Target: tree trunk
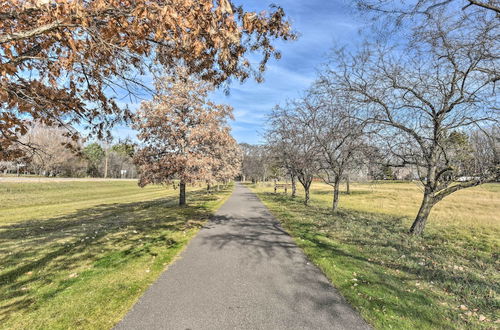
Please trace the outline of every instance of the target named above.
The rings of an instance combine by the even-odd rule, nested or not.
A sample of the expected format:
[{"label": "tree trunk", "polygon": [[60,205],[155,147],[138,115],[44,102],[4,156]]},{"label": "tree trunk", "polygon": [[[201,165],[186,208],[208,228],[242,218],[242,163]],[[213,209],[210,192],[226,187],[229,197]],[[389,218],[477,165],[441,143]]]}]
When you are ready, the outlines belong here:
[{"label": "tree trunk", "polygon": [[291,175],[292,194],[291,195],[292,198],[296,197],[296,177],[293,175]]},{"label": "tree trunk", "polygon": [[337,212],[339,197],[339,196],[340,179],[336,178],[335,181],[334,186],[333,199],[332,212],[335,213]]},{"label": "tree trunk", "polygon": [[207,191],[210,192],[211,188],[211,184],[209,183],[207,183]]},{"label": "tree trunk", "polygon": [[350,179],[348,174],[346,177],[346,194],[350,194]]},{"label": "tree trunk", "polygon": [[179,205],[182,206],[186,205],[186,186],[185,182],[181,181],[179,185],[180,189],[179,198]]},{"label": "tree trunk", "polygon": [[430,192],[426,191],[423,198],[422,203],[416,218],[413,223],[410,229],[409,233],[413,235],[421,235],[423,232],[429,215],[432,207],[434,205],[432,197]]},{"label": "tree trunk", "polygon": [[306,189],[305,187],[305,197],[304,204],[307,206],[309,202],[310,198],[310,193],[309,188],[311,187],[307,187]]}]

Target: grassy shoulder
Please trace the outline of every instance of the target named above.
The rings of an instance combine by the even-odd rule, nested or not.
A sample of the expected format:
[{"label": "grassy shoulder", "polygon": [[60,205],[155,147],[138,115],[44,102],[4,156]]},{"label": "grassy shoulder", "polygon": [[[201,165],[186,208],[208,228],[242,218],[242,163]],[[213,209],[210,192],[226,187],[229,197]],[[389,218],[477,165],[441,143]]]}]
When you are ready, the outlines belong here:
[{"label": "grassy shoulder", "polygon": [[104,182],[5,183],[0,184],[0,287],[0,328],[11,329],[72,329],[76,328],[97,329],[110,328],[118,322],[147,288],[184,247],[197,232],[202,224],[222,203],[229,195],[231,189],[208,194],[202,189],[190,188],[188,194],[188,207],[177,207],[178,192],[166,187],[152,186],[140,189],[135,182],[127,181]]},{"label": "grassy shoulder", "polygon": [[354,185],[350,195],[343,194],[340,201],[341,211],[336,216],[330,213],[331,196],[327,185],[313,184],[311,207],[303,207],[301,196],[293,199],[288,195],[272,193],[272,186],[252,185],[253,189],[313,262],[318,265],[352,305],[356,307],[365,319],[377,328],[392,329],[478,328],[491,329],[499,326],[500,265],[498,261],[500,229],[499,213],[500,185],[487,185],[464,191],[438,205],[431,215],[425,236],[419,238],[411,237],[406,234],[410,224],[413,209],[418,208],[419,192],[415,186],[407,183]]}]

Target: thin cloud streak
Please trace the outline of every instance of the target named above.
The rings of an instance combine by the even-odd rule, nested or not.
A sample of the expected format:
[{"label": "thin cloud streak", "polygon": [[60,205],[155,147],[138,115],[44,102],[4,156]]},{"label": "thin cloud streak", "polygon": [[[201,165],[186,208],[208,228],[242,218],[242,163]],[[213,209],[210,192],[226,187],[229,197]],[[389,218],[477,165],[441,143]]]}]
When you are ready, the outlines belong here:
[{"label": "thin cloud streak", "polygon": [[[315,79],[317,70],[325,60],[334,45],[351,47],[361,43],[358,31],[364,26],[364,22],[354,15],[349,1],[337,0],[328,1],[320,0],[301,1],[293,0],[256,0],[252,1],[236,0],[236,4],[241,4],[248,10],[262,10],[274,2],[283,7],[291,20],[294,28],[301,36],[297,41],[289,42],[277,41],[274,46],[282,52],[281,60],[270,59],[264,77],[264,82],[259,84],[250,79],[246,83],[233,82],[230,86],[230,92],[227,96],[223,90],[217,90],[210,96],[214,102],[229,104],[234,108],[235,119],[231,124],[234,136],[238,142],[245,142],[254,144],[263,142],[262,136],[267,120],[267,115],[276,104],[283,104],[286,100],[299,97],[310,85]],[[136,135],[131,128],[118,127],[113,131],[118,138]],[[258,55],[250,56],[250,62],[258,64]],[[130,109],[136,110],[140,102],[129,104]],[[145,77],[150,84],[151,77]],[[127,99],[118,100],[125,103]]]},{"label": "thin cloud streak", "polygon": [[[263,83],[259,84],[250,80],[243,84],[233,83],[230,87],[229,97],[221,91],[214,92],[213,101],[231,104],[235,110],[235,120],[232,124],[234,137],[240,142],[245,142],[254,144],[263,142],[262,136],[267,120],[267,115],[276,104],[283,104],[286,100],[299,97],[310,85],[315,79],[317,70],[324,61],[334,45],[351,46],[360,43],[358,31],[365,24],[354,16],[346,1],[324,1],[314,0],[308,1],[282,0],[276,2],[283,7],[292,21],[295,30],[299,32],[300,36],[299,40],[292,42],[278,42],[276,46],[282,53],[282,60],[271,60],[266,70]],[[269,1],[240,1],[241,4],[250,9],[262,9],[268,5]]]}]

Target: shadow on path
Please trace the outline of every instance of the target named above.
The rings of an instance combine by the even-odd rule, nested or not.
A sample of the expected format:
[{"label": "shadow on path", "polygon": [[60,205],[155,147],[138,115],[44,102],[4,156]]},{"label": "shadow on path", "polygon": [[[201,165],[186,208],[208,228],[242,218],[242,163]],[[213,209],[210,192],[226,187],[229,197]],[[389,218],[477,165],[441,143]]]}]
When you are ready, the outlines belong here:
[{"label": "shadow on path", "polygon": [[318,268],[311,264],[289,235],[284,231],[256,196],[247,188],[237,185],[233,194],[191,242],[178,261],[172,265],[146,293],[117,327],[119,329],[135,329],[139,328],[158,329],[346,329],[366,329],[370,328],[336,291]]}]

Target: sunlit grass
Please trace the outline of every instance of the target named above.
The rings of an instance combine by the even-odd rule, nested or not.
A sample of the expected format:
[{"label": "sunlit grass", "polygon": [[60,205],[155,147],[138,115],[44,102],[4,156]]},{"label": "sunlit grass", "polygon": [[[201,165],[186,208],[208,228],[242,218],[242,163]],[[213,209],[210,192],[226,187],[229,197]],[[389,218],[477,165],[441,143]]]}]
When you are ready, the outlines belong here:
[{"label": "sunlit grass", "polygon": [[191,187],[188,197],[189,207],[177,207],[177,191],[159,186],[139,188],[134,181],[115,182],[8,183],[0,184],[0,293],[0,328],[17,329],[63,329],[74,328],[101,329],[110,328],[118,322],[143,292],[158,276],[193,236],[201,225],[229,193],[229,189],[211,195]]},{"label": "sunlit grass", "polygon": [[363,317],[377,328],[398,329],[475,328],[492,329],[499,325],[500,264],[498,260],[500,233],[500,185],[490,184],[462,191],[438,204],[431,214],[424,237],[411,237],[406,234],[420,203],[419,187],[412,183],[377,183],[352,185],[350,195],[342,194],[340,202],[341,209],[339,215],[331,216],[331,187],[317,183],[313,186],[311,207],[304,207],[300,195],[294,200],[284,194],[272,194],[272,185],[261,184],[253,188],[264,202],[279,219],[314,263],[320,267],[347,299],[359,310]]},{"label": "sunlit grass", "polygon": [[[442,226],[446,227],[454,225],[462,227],[500,227],[500,184],[486,184],[476,187],[459,191],[447,197],[433,208],[430,219],[430,227]],[[403,182],[399,183],[378,182],[363,184],[351,184],[351,195],[341,194],[340,207],[362,211],[380,213],[411,218],[415,216],[419,208],[423,192],[420,184]],[[316,183],[314,189],[318,194],[318,199],[325,203],[329,203],[332,198],[331,194],[332,188],[325,184]],[[345,187],[341,188],[345,191]]]}]

